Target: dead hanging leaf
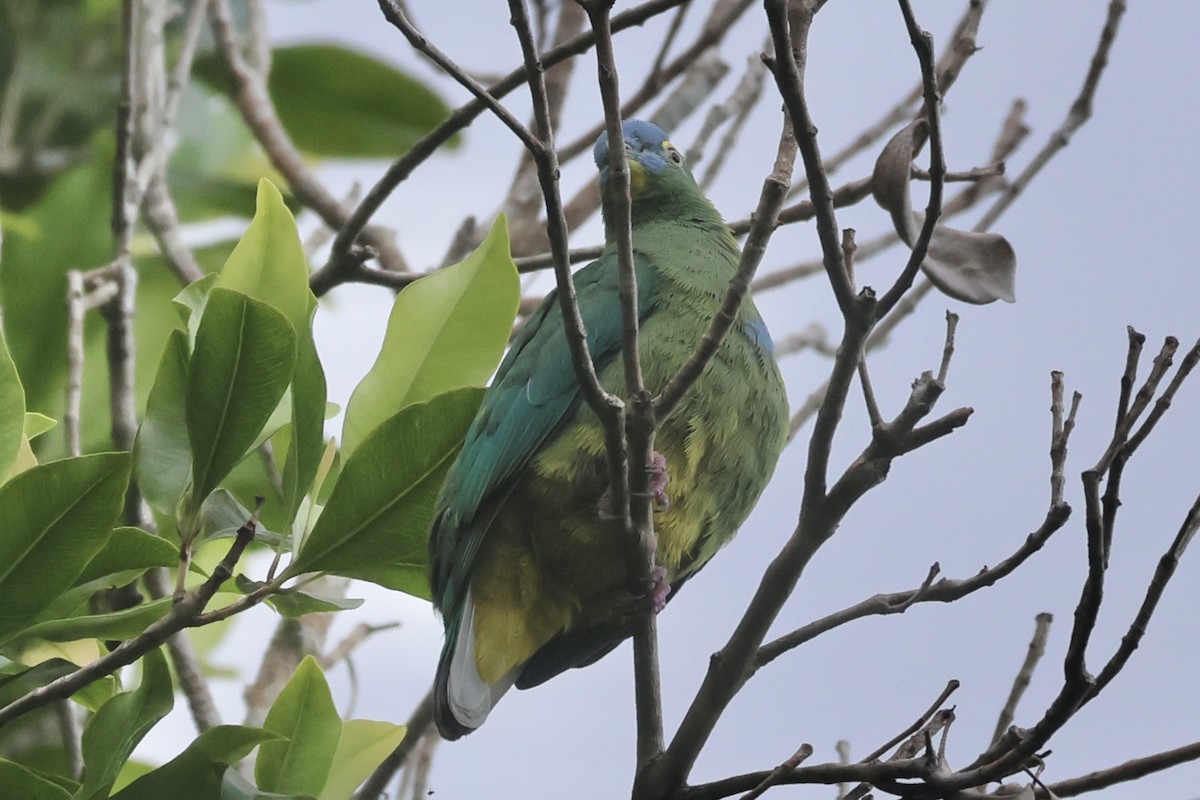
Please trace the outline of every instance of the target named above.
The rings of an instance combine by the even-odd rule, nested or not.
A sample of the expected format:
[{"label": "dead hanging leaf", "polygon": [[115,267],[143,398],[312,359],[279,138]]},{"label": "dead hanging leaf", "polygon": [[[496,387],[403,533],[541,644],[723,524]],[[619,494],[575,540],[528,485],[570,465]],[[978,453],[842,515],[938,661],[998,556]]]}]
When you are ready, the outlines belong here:
[{"label": "dead hanging leaf", "polygon": [[[933,284],[944,294],[968,303],[987,304],[998,299],[1014,303],[1016,258],[1012,247],[1004,237],[996,233],[962,231],[938,224],[934,230],[922,268]],[[897,232],[903,241],[911,247],[918,237],[924,222],[924,214],[914,213],[911,208],[910,179],[915,139],[925,133],[926,121],[917,120],[896,134],[887,144],[877,160],[873,175],[873,190],[876,202],[890,214]]]}]

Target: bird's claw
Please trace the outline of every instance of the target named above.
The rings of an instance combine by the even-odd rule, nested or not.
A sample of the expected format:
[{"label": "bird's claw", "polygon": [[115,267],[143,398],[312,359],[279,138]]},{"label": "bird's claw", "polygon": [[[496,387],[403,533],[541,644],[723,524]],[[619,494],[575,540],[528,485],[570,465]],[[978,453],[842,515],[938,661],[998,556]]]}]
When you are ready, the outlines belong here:
[{"label": "bird's claw", "polygon": [[[663,512],[669,508],[669,498],[666,491],[666,487],[670,481],[665,456],[655,450],[651,456],[651,461],[645,468],[648,476],[647,491],[639,496],[647,496],[653,499],[658,510]],[[605,491],[597,503],[598,513],[601,519],[607,521],[618,519],[619,515],[612,510],[612,494],[610,486]]]},{"label": "bird's claw", "polygon": [[665,489],[671,480],[667,470],[666,458],[660,453],[654,450],[651,457],[651,463],[646,466],[648,477],[647,489],[649,494],[654,500],[659,510],[665,511],[669,506],[669,499]]},{"label": "bird's claw", "polygon": [[667,570],[661,566],[655,566],[648,577],[650,589],[647,595],[651,603],[651,611],[657,615],[665,608],[672,589],[667,579]]}]

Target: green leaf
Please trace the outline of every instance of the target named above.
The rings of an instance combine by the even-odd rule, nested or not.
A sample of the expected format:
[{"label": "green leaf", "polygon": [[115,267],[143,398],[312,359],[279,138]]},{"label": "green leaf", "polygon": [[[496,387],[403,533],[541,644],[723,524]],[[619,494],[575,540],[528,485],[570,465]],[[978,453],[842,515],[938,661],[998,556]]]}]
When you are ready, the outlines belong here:
[{"label": "green leaf", "polygon": [[71,794],[61,787],[16,763],[0,758],[0,787],[3,787],[6,797],[19,798],[23,800],[70,800]]},{"label": "green leaf", "polygon": [[27,438],[31,440],[52,429],[57,425],[57,421],[40,413],[34,412],[26,412],[24,416],[24,433]]},{"label": "green leaf", "polygon": [[245,454],[258,435],[290,382],[295,360],[295,333],[286,318],[273,307],[227,289],[213,288],[197,333],[196,346],[188,367],[186,414],[193,459],[192,505],[197,506]]},{"label": "green leaf", "polygon": [[116,695],[99,709],[85,728],[82,739],[82,749],[85,765],[84,782],[71,800],[90,800],[108,797],[109,790],[129,755],[150,729],[170,711],[173,705],[173,688],[167,664],[160,648],[149,651],[141,660],[142,672],[141,682],[136,690]]},{"label": "green leaf", "polygon": [[183,322],[188,326],[192,338],[194,338],[195,327],[202,316],[209,295],[220,274],[214,272],[196,280],[186,286],[175,295],[171,301]]},{"label": "green leaf", "polygon": [[381,424],[346,462],[326,506],[289,571],[293,573],[326,571],[373,581],[421,597],[429,598],[426,576],[428,530],[438,489],[464,438],[483,394],[482,388],[463,388],[442,394],[425,403],[411,405]]},{"label": "green leaf", "polygon": [[290,418],[293,423],[291,446],[283,466],[286,519],[290,522],[311,482],[321,455],[326,387],[325,378],[311,334],[312,316],[316,309],[316,301],[308,287],[308,264],[294,219],[277,188],[267,179],[259,182],[255,217],[222,270],[215,286],[236,290],[278,309],[286,316],[297,334],[297,359],[289,403],[281,404],[284,414],[278,416],[280,426]]},{"label": "green leaf", "polygon": [[[332,612],[355,609],[361,606],[365,601],[360,598],[325,597],[296,589],[288,589],[267,597],[266,602],[283,616],[292,618],[311,613]],[[239,573],[235,578],[235,584],[238,590],[244,594],[249,594],[265,585],[265,582],[254,581]]]},{"label": "green leaf", "polygon": [[[353,158],[392,158],[404,152],[447,117],[450,111],[436,94],[398,69],[360,52],[329,44],[305,44],[274,49],[268,89],[282,122],[297,146],[317,156]],[[205,81],[231,92],[231,82],[217,57],[198,57],[194,72]]]},{"label": "green leaf", "polygon": [[78,669],[76,665],[66,659],[53,658],[31,667],[25,668],[18,672],[0,677],[0,709],[26,694]]},{"label": "green leaf", "polygon": [[[252,515],[231,492],[225,489],[216,489],[206,498],[200,512],[202,523],[200,541],[208,541],[224,538],[232,538]],[[280,534],[269,530],[260,521],[255,527],[253,539],[264,543],[272,547],[279,547],[284,540]]]},{"label": "green leaf", "polygon": [[255,216],[222,269],[213,288],[230,289],[270,305],[283,313],[296,331],[305,329],[309,322],[308,264],[292,213],[286,206],[278,189],[269,180],[261,179],[258,185]]},{"label": "green leaf", "polygon": [[343,723],[341,736],[326,785],[318,800],[342,800],[351,796],[355,790],[395,749],[407,733],[407,727],[386,722],[355,719]]},{"label": "green leaf", "polygon": [[165,597],[115,612],[58,618],[40,621],[18,632],[18,637],[9,637],[5,640],[38,638],[58,642],[66,642],[86,638],[109,640],[123,640],[132,638],[143,632],[146,627],[160,619],[170,611],[173,598]]},{"label": "green leaf", "polygon": [[179,562],[178,548],[161,537],[133,527],[119,527],[114,529],[106,544],[87,564],[73,585],[77,586],[116,574],[131,571],[143,571],[152,567],[175,567]]},{"label": "green leaf", "polygon": [[283,469],[283,481],[288,523],[293,521],[305,495],[312,485],[318,469],[324,449],[324,424],[327,388],[325,374],[312,336],[311,315],[316,309],[316,300],[309,291],[308,296],[310,302],[309,317],[298,340],[298,356],[291,389],[292,411],[291,439]]},{"label": "green leaf", "polygon": [[113,800],[212,800],[221,796],[221,770],[213,768],[220,765],[233,766],[260,744],[278,739],[277,735],[256,728],[234,725],[220,725],[203,732],[179,755],[164,765],[135,780],[125,788],[112,796]]},{"label": "green leaf", "polygon": [[192,467],[186,412],[186,397],[188,362],[188,341],[186,332],[176,330],[168,338],[147,403],[144,418],[138,432],[134,450],[134,466],[139,486],[149,505],[162,515],[173,516],[187,487]]},{"label": "green leaf", "polygon": [[304,658],[287,684],[280,693],[263,723],[263,729],[287,738],[282,741],[269,742],[262,745],[256,762],[255,777],[258,786],[268,791],[319,794],[324,787],[341,733],[342,724],[323,674],[315,659],[311,655]]},{"label": "green leaf", "polygon": [[240,775],[236,768],[228,768],[222,778],[220,800],[316,800],[312,795],[301,793],[281,793],[265,791],[259,789],[246,779]]},{"label": "green leaf", "polygon": [[3,534],[0,538],[0,636],[18,629],[73,583],[89,561],[99,552],[109,537],[113,522],[122,508],[129,471],[128,453],[105,453],[52,462],[21,473],[0,488],[0,518],[3,522]]},{"label": "green leaf", "polygon": [[0,478],[8,474],[16,459],[25,433],[25,397],[22,385],[4,337],[0,333]]},{"label": "green leaf", "polygon": [[372,368],[355,389],[347,406],[342,439],[345,457],[350,455],[375,427],[405,406],[463,386],[483,386],[496,367],[506,345],[518,305],[520,291],[517,270],[510,257],[506,220],[500,215],[485,241],[464,261],[410,284],[396,297],[379,356]]}]

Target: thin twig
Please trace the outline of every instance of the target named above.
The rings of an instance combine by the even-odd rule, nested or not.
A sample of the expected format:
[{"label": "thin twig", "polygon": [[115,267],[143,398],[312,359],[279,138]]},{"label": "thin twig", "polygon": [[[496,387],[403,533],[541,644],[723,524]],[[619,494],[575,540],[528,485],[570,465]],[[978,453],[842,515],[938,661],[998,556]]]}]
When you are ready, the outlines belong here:
[{"label": "thin twig", "polygon": [[1081,90],[1073,102],[1064,121],[1030,163],[1005,189],[992,207],[988,209],[978,223],[978,229],[984,230],[989,229],[1057,153],[1068,145],[1074,134],[1091,118],[1093,98],[1108,61],[1108,57],[1119,28],[1120,21],[1126,9],[1126,0],[1110,0],[1104,25]]},{"label": "thin twig", "polygon": [[999,716],[991,743],[998,741],[1009,728],[1014,720],[1016,709],[1024,693],[1031,683],[1033,672],[1044,653],[1050,626],[1053,619],[1051,614],[1043,612],[1037,615],[1035,631],[1028,647],[1026,657],[1016,676],[1008,698]]},{"label": "thin twig", "polygon": [[816,228],[824,259],[824,265],[840,310],[845,315],[850,314],[854,305],[853,290],[846,275],[839,240],[839,228],[834,211],[833,193],[823,167],[814,122],[809,112],[803,89],[804,62],[807,56],[807,34],[815,10],[806,3],[789,4],[783,0],[768,0],[765,4],[775,52],[775,61],[768,63],[791,119],[810,188],[810,197],[817,222]]},{"label": "thin twig", "polygon": [[[341,225],[335,226],[338,230],[327,263],[313,274],[310,280],[310,287],[318,297],[340,283],[353,278],[354,266],[362,263],[363,257],[355,252],[357,240],[387,197],[440,147],[487,109],[486,105],[477,98],[454,110],[445,121],[415,144],[389,167]],[[612,18],[612,30],[616,32],[642,24],[647,20],[681,4],[686,0],[649,0]],[[594,43],[594,36],[589,30],[538,57],[535,61],[547,70],[562,61],[587,51]],[[529,72],[528,53],[524,64],[487,88],[488,94],[498,100],[525,83],[529,74],[531,84],[542,84],[542,75]]]},{"label": "thin twig", "polygon": [[689,359],[672,378],[655,400],[655,410],[658,417],[664,419],[672,412],[687,391],[696,381],[718,349],[721,341],[735,322],[738,309],[747,294],[755,272],[763,257],[781,208],[784,196],[790,183],[797,146],[790,124],[785,121],[772,172],[765,180],[754,217],[754,226],[743,248],[740,262],[727,290],[720,309]]},{"label": "thin twig", "polygon": [[[237,44],[232,15],[228,0],[210,0],[210,19],[218,51],[236,83],[233,99],[245,122],[266,153],[272,164],[287,180],[296,197],[320,216],[330,228],[341,229],[350,222],[351,215],[331,193],[317,180],[281,123],[268,93],[266,73],[258,71],[241,53]],[[376,251],[386,269],[403,272],[410,270],[401,253],[390,238],[373,229],[360,229],[364,242]]]},{"label": "thin twig", "polygon": [[[1048,788],[1059,798],[1073,797],[1107,788],[1116,784],[1136,780],[1150,774],[1200,759],[1200,742],[1195,742],[1184,746],[1145,757],[1134,759],[1113,767],[1096,771],[1085,775],[1051,784]],[[1046,795],[1038,794],[1040,800]]]},{"label": "thin twig", "polygon": [[[649,401],[642,372],[639,341],[638,290],[633,253],[629,164],[623,143],[618,73],[613,48],[609,1],[601,0],[579,0],[588,16],[595,38],[599,86],[605,119],[608,145],[605,214],[606,241],[615,246],[618,271],[618,295],[621,311],[621,345],[625,394],[631,400],[630,411],[623,420],[624,431],[617,430],[614,420],[605,420],[606,438],[618,448],[609,447],[609,462],[624,460],[626,464],[652,464],[657,408]],[[659,756],[664,748],[661,691],[659,672],[656,615],[646,612],[636,622],[634,632],[634,667],[637,728],[637,771],[639,775]],[[627,468],[622,476],[626,482],[623,502],[615,507],[623,520],[630,543],[630,562],[635,576],[649,576],[657,561],[657,538],[654,530],[652,501],[648,489],[649,476],[645,469]]]},{"label": "thin twig", "polygon": [[795,770],[797,766],[812,755],[813,749],[810,744],[805,743],[790,757],[773,770],[753,789],[742,796],[741,800],[755,800],[780,781],[789,773]]},{"label": "thin twig", "polygon": [[923,224],[917,239],[913,243],[909,260],[893,285],[880,299],[875,311],[876,319],[883,318],[910,288],[924,260],[938,220],[942,212],[942,200],[946,167],[941,129],[940,112],[941,99],[934,62],[933,36],[919,27],[909,0],[898,0],[921,71],[924,100],[924,113],[930,145],[930,191]]},{"label": "thin twig", "polygon": [[1069,518],[1072,509],[1065,504],[1057,504],[1050,507],[1038,529],[1028,535],[1017,550],[991,567],[983,569],[971,577],[963,579],[943,579],[908,590],[889,594],[879,594],[801,627],[762,646],[755,656],[754,669],[761,668],[785,653],[831,630],[863,617],[901,613],[917,603],[939,602],[946,603],[953,602],[979,590],[993,585],[1013,572],[1043,547],[1053,534],[1060,530]]}]

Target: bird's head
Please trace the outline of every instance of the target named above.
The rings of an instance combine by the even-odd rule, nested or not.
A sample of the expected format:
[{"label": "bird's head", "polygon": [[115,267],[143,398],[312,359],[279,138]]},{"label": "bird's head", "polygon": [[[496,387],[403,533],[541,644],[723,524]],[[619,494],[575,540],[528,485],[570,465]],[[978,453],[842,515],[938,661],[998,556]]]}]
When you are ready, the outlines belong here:
[{"label": "bird's head", "polygon": [[[648,219],[658,213],[678,215],[686,206],[699,205],[707,212],[715,214],[709,202],[703,195],[687,167],[683,154],[670,141],[666,133],[655,124],[637,119],[628,119],[622,123],[623,146],[630,174],[630,194],[634,207],[635,219]],[[602,190],[608,181],[610,172],[608,138],[606,130],[600,134],[594,147],[593,154],[599,172]]]},{"label": "bird's head", "polygon": [[[652,123],[636,119],[630,119],[622,123],[623,144],[630,171],[631,194],[636,198],[648,188],[657,185],[664,186],[676,182],[681,178],[694,185],[686,166],[683,154],[671,143],[663,130]],[[593,152],[602,185],[608,182],[609,171],[609,152],[607,131],[603,131],[598,138]]]}]

